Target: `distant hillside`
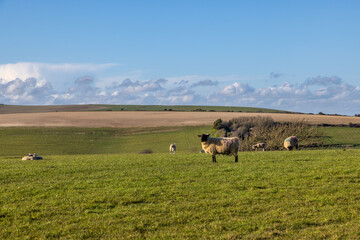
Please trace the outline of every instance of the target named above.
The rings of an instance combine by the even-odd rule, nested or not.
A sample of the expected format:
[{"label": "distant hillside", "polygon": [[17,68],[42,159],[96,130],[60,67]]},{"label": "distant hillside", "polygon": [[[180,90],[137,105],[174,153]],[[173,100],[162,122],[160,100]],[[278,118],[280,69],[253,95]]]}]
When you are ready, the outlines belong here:
[{"label": "distant hillside", "polygon": [[278,110],[262,108],[239,107],[217,106],[203,106],[181,105],[101,105],[105,108],[99,110],[112,111],[187,111],[185,112],[194,111],[205,111],[212,112],[210,111],[219,112],[252,112],[275,113],[290,113],[290,112]]},{"label": "distant hillside", "polygon": [[69,112],[90,111],[94,111],[102,109],[106,107],[99,105],[55,105],[37,106],[15,105],[0,105],[0,114],[21,113],[32,113],[53,112]]},{"label": "distant hillside", "polygon": [[276,113],[292,113],[287,111],[278,110],[262,108],[238,107],[214,106],[198,106],[176,105],[97,105],[90,104],[86,105],[58,105],[36,106],[14,105],[0,105],[0,114],[19,113],[30,113],[53,112],[70,112],[93,111],[182,111],[189,112],[193,111],[220,112],[243,112]]}]

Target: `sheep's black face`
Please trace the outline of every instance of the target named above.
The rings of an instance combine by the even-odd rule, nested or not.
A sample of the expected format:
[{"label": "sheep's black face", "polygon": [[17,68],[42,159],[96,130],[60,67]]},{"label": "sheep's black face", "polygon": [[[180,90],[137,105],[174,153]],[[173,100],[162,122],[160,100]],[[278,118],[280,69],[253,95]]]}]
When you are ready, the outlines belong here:
[{"label": "sheep's black face", "polygon": [[201,142],[206,142],[208,138],[210,135],[208,134],[201,134],[203,135],[199,135],[197,136],[201,137]]}]

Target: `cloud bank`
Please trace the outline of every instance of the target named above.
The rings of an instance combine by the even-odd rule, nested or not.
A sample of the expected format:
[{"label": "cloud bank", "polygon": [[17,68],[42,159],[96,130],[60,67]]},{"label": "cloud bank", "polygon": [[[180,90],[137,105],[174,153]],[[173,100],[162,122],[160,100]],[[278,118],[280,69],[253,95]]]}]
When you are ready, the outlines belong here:
[{"label": "cloud bank", "polygon": [[[269,108],[308,113],[334,113],[352,115],[360,113],[360,86],[354,86],[346,83],[339,76],[321,76],[311,77],[298,84],[293,84],[286,81],[278,85],[263,87],[254,87],[243,81],[229,81],[225,84],[215,79],[202,79],[198,77],[185,79],[177,78],[142,80],[126,78],[106,85],[98,84],[102,80],[92,75],[82,75],[75,78],[64,88],[54,87],[54,82],[50,82],[52,74],[43,74],[44,72],[61,71],[58,69],[67,69],[64,71],[72,71],[76,74],[82,71],[95,72],[111,67],[110,65],[79,65],[75,66],[61,65],[51,66],[51,71],[42,65],[32,66],[25,64],[21,66],[22,71],[18,74],[14,71],[9,71],[13,66],[8,66],[6,72],[1,72],[5,66],[0,64],[0,104],[36,105],[67,104],[126,104],[201,105],[237,106]],[[278,78],[280,74],[274,74],[273,78]]]}]

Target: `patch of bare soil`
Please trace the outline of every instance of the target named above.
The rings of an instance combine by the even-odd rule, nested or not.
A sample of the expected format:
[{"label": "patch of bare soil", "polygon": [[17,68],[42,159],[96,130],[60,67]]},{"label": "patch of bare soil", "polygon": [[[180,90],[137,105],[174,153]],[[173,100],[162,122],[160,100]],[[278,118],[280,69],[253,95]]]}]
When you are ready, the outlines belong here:
[{"label": "patch of bare soil", "polygon": [[337,125],[353,123],[354,124],[360,124],[360,117],[339,116],[317,115],[295,114],[269,113],[254,113],[232,112],[153,112],[149,111],[135,112],[126,111],[112,112],[58,112],[36,113],[26,113],[0,114],[0,127],[27,126],[60,127],[119,127],[123,128],[134,127],[148,127],[171,126],[211,125],[216,119],[220,118],[224,120],[228,120],[236,117],[249,116],[270,116],[276,121],[305,121],[314,124],[333,124]]}]

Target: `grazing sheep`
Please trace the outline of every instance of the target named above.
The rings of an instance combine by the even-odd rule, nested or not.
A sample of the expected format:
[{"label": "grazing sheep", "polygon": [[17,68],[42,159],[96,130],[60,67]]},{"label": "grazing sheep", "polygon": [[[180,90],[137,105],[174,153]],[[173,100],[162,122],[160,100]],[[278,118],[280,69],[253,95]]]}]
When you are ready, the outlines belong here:
[{"label": "grazing sheep", "polygon": [[258,143],[254,145],[252,145],[252,149],[256,151],[259,149],[263,149],[261,150],[266,151],[267,145],[266,143],[262,142],[260,143]]},{"label": "grazing sheep", "polygon": [[201,137],[201,140],[202,148],[205,152],[206,153],[211,153],[213,162],[216,162],[216,154],[230,155],[231,153],[235,158],[235,162],[239,162],[238,161],[239,139],[235,137],[231,138],[220,138],[210,137],[210,134],[204,134],[200,135],[197,136]]},{"label": "grazing sheep", "polygon": [[169,145],[171,146],[169,148],[170,154],[174,154],[176,151],[176,147],[175,143],[173,143]]},{"label": "grazing sheep", "polygon": [[29,153],[28,155],[23,157],[22,160],[42,160],[43,158],[35,153],[31,154],[33,153]]},{"label": "grazing sheep", "polygon": [[298,141],[297,137],[293,136],[289,137],[284,140],[284,148],[290,151],[294,149],[298,149],[299,145],[298,146]]}]

